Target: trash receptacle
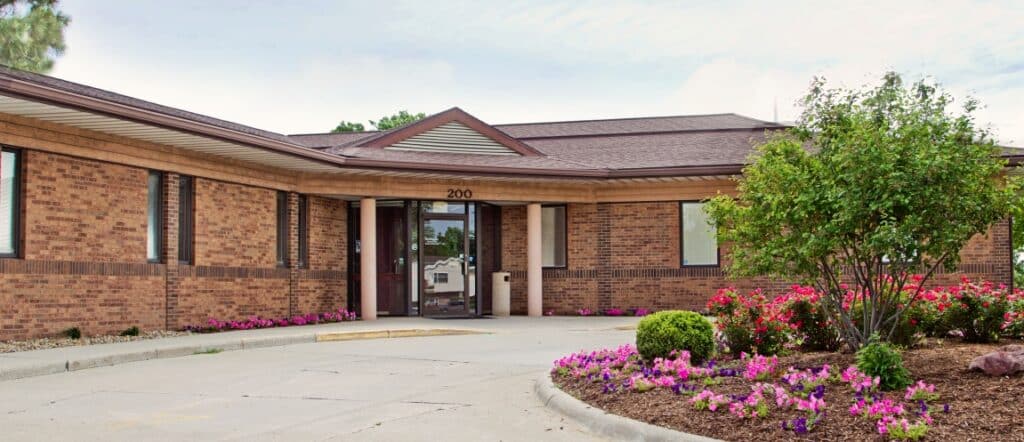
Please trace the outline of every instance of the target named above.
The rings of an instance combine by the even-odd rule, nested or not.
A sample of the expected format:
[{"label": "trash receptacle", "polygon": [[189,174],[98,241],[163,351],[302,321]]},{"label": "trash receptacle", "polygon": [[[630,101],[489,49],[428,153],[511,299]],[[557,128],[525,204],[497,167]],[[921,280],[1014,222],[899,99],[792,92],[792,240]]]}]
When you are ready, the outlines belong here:
[{"label": "trash receptacle", "polygon": [[510,316],[510,272],[494,272],[492,275],[492,310],[493,316]]}]

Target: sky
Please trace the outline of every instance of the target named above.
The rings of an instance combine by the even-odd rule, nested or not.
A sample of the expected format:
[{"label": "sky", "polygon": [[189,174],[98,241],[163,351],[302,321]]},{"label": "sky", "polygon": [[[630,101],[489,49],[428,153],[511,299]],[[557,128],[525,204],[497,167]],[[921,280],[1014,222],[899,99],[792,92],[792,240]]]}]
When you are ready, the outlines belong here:
[{"label": "sky", "polygon": [[402,109],[430,114],[457,106],[491,124],[503,123],[732,112],[766,120],[794,121],[799,115],[798,101],[815,75],[826,77],[830,85],[855,88],[876,83],[886,71],[895,70],[910,80],[932,78],[960,99],[973,95],[985,106],[976,116],[1004,145],[1024,145],[1024,1],[708,1],[402,1],[162,1],[64,0],[61,7],[73,18],[66,35],[68,48],[51,75],[278,133],[328,132],[341,120],[365,122]]}]

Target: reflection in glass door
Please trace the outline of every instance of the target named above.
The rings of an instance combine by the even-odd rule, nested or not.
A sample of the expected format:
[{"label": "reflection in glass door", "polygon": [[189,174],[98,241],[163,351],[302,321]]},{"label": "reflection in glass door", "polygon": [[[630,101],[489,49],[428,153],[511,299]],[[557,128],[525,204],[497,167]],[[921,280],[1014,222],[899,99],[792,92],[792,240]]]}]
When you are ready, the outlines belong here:
[{"label": "reflection in glass door", "polygon": [[468,315],[467,289],[468,283],[466,261],[466,218],[454,218],[450,217],[424,218],[420,235],[422,239],[421,251],[423,305],[422,314],[427,316]]}]

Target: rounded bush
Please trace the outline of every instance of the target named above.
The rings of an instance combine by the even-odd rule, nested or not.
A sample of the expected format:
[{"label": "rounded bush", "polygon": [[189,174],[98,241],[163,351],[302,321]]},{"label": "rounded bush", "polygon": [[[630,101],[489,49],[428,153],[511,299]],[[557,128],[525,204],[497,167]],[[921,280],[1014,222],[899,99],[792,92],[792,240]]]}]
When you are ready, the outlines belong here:
[{"label": "rounded bush", "polygon": [[685,350],[689,352],[693,363],[700,363],[709,358],[714,350],[714,333],[711,323],[698,313],[687,311],[662,311],[647,316],[642,319],[637,327],[636,340],[637,349],[642,357],[647,360],[652,360],[657,357],[668,358],[673,350]]},{"label": "rounded bush", "polygon": [[888,343],[878,341],[877,335],[873,335],[869,344],[857,351],[856,356],[856,367],[863,373],[872,377],[880,377],[880,386],[883,390],[890,391],[899,390],[905,388],[911,384],[911,375],[903,364],[902,357],[898,349]]}]

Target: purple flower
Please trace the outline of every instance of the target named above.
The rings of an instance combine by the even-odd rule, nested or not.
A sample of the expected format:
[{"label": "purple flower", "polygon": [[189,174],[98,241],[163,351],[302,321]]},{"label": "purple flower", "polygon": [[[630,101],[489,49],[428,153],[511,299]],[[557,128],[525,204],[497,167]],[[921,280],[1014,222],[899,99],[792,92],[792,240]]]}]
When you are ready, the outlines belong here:
[{"label": "purple flower", "polygon": [[946,403],[943,407],[943,412],[945,413],[949,413],[950,411],[950,404]]}]

